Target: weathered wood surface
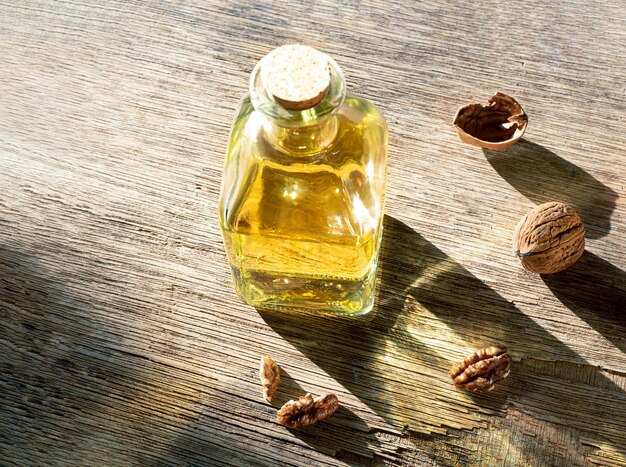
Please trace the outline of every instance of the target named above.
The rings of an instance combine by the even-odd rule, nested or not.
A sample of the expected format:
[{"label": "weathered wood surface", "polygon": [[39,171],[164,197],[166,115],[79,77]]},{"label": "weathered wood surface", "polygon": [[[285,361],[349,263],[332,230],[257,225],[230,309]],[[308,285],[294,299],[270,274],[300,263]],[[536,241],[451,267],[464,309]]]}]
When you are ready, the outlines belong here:
[{"label": "weathered wood surface", "polygon": [[[626,153],[626,5],[622,2],[411,2],[319,1],[313,6],[298,2],[35,2],[2,2],[0,21],[0,464],[7,465],[336,465],[347,464],[457,465],[626,465]],[[330,52],[343,68],[351,90],[376,102],[391,126],[388,202],[378,306],[369,322],[262,314],[242,304],[234,295],[216,218],[222,162],[232,117],[254,63],[274,46],[298,40]],[[512,230],[525,211],[546,200],[563,200],[577,207],[587,226],[587,251],[579,264],[562,274],[542,278],[523,271],[509,253]],[[525,141],[498,155],[461,144],[449,123],[458,107],[470,101],[484,101],[497,89],[518,98],[531,119]],[[304,431],[290,431],[274,423],[275,409],[263,401],[255,370],[260,354],[272,355],[285,371],[275,406],[300,393],[336,392],[344,406],[330,421]],[[471,397],[452,388],[447,367],[469,350],[494,340],[510,347],[514,362],[512,375],[489,396]]]}]

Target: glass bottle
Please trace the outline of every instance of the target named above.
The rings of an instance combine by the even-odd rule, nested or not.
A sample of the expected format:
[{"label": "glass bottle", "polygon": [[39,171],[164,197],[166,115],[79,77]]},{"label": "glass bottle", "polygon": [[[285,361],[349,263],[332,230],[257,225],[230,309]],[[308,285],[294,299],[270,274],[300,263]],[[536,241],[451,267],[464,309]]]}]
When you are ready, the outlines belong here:
[{"label": "glass bottle", "polygon": [[384,119],[373,104],[362,98],[346,93],[343,73],[332,58],[308,46],[288,45],[274,50],[257,64],[250,79],[250,94],[242,99],[231,133],[220,194],[219,217],[226,249],[232,268],[237,293],[249,304],[258,308],[295,309],[344,315],[361,315],[371,310],[374,302],[375,280],[382,231],[387,155],[387,128]]}]

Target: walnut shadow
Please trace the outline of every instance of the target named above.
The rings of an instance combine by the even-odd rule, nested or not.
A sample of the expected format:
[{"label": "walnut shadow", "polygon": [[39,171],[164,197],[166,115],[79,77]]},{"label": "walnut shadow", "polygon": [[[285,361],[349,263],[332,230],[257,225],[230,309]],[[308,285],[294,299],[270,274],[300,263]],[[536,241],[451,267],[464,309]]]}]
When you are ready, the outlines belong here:
[{"label": "walnut shadow", "polygon": [[626,272],[620,269],[589,251],[585,251],[580,260],[570,268],[557,274],[541,275],[542,279],[556,297],[569,309],[619,349],[626,354]]},{"label": "walnut shadow", "polygon": [[340,405],[337,411],[328,419],[312,426],[300,429],[288,429],[292,434],[315,450],[347,462],[363,466],[380,465],[382,460],[377,454],[380,444],[377,438],[372,434],[366,422],[345,405]]},{"label": "walnut shadow", "polygon": [[[280,383],[271,401],[271,405],[278,410],[288,401],[289,401],[307,393],[302,387],[282,366],[280,369]],[[254,373],[256,380],[257,374],[257,370]]]},{"label": "walnut shadow", "polygon": [[[421,416],[407,397],[414,393],[412,373],[398,366],[380,364],[385,356],[401,354],[414,363],[422,378],[434,375],[439,397],[445,397],[447,389],[440,387],[452,362],[441,355],[420,338],[419,330],[435,322],[449,330],[471,350],[494,342],[509,346],[514,362],[512,371],[524,376],[529,375],[528,365],[517,362],[532,358],[567,362],[572,365],[585,365],[583,359],[468,271],[405,224],[387,215],[384,221],[384,230],[378,298],[374,315],[368,320],[291,315],[258,310],[266,323],[389,424],[399,429],[408,428],[408,432],[428,433],[432,426],[421,424]],[[590,389],[584,381],[563,381],[557,374],[552,384],[512,385],[507,379],[487,395],[471,395],[472,401],[487,413],[499,413],[514,400],[519,407],[542,398],[554,397],[554,383],[581,390],[583,408],[575,413],[557,403],[538,411],[543,418],[563,426],[580,426],[576,418],[580,415],[589,420],[601,414],[594,409],[594,399],[602,396],[597,387]],[[610,388],[611,396],[616,403],[626,403],[626,395],[620,388],[603,377],[596,368],[588,367],[597,380],[606,382],[602,389]],[[608,427],[614,444],[626,443],[626,436]],[[402,419],[401,413],[416,413],[410,420]],[[606,431],[589,435],[604,438]],[[460,462],[471,462],[465,455],[461,454]],[[435,439],[428,434],[425,444]]]},{"label": "walnut shadow", "polygon": [[[341,455],[342,451],[348,457],[344,460],[352,459],[358,461],[362,465],[367,465],[375,460],[373,453],[380,444],[375,436],[371,435],[368,425],[356,414],[344,405],[340,405],[334,415],[330,418],[312,426],[300,429],[288,429],[292,434],[315,450],[333,456]],[[281,381],[271,403],[277,410],[289,400],[294,399],[309,392],[305,389],[281,367]]]},{"label": "walnut shadow", "polygon": [[499,152],[483,149],[487,160],[499,175],[525,196],[537,204],[553,201],[560,201],[572,205],[579,214],[585,225],[587,238],[594,239],[600,238],[608,234],[611,228],[610,220],[618,198],[618,194],[579,167],[564,159],[541,145],[522,139],[517,144]]}]

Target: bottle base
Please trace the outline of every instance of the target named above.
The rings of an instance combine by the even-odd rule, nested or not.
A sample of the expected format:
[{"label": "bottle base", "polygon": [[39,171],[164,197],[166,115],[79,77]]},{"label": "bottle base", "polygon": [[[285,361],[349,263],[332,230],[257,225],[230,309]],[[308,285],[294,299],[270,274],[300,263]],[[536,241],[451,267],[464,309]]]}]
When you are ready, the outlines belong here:
[{"label": "bottle base", "polygon": [[371,311],[374,303],[375,281],[375,268],[371,269],[369,273],[359,279],[352,279],[312,276],[292,276],[264,271],[252,270],[246,270],[233,267],[233,276],[237,293],[249,305],[262,309],[311,312],[344,316],[361,316]]}]

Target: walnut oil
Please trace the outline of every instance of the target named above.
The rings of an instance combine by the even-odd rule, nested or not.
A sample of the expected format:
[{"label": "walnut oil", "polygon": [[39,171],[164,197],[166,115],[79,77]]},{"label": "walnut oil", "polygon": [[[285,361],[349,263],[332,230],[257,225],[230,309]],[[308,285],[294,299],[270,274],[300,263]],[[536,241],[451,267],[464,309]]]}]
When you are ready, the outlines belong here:
[{"label": "walnut oil", "polygon": [[373,105],[364,99],[346,93],[342,72],[331,58],[307,46],[290,45],[276,49],[257,64],[250,81],[250,95],[242,100],[231,134],[225,165],[221,194],[219,216],[228,257],[232,267],[236,290],[246,303],[259,308],[295,309],[357,316],[370,311],[373,305],[376,273],[382,230],[387,152],[387,128],[383,118]]}]

